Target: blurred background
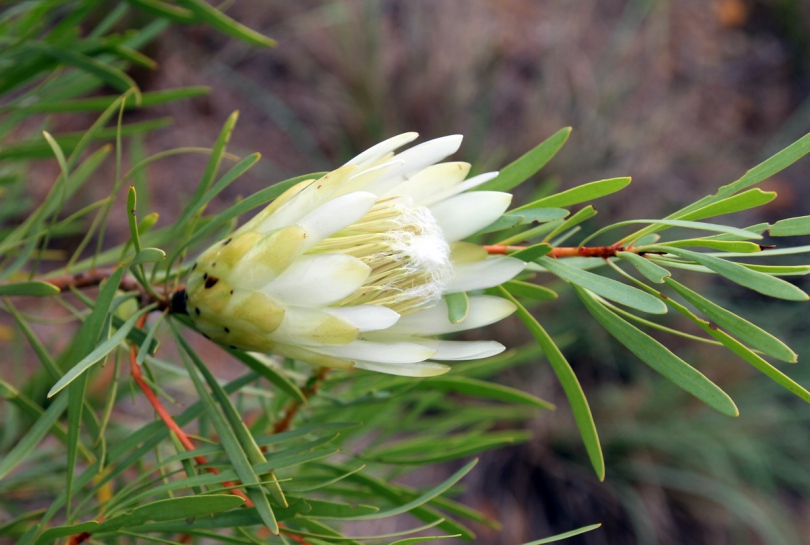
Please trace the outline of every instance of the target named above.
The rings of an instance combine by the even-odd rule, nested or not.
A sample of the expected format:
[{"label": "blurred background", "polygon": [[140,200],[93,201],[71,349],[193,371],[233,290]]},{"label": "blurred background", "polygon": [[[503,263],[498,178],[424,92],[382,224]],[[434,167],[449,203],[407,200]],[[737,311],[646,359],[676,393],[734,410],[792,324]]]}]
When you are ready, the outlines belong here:
[{"label": "blurred background", "polygon": [[[129,121],[172,115],[174,125],[146,136],[148,153],[179,146],[210,146],[231,111],[242,111],[229,150],[242,156],[259,150],[264,160],[221,196],[221,206],[291,175],[331,169],[375,142],[412,129],[426,138],[461,132],[466,137],[458,158],[473,163],[476,172],[498,169],[565,125],[575,129],[565,147],[524,192],[548,192],[614,176],[633,176],[631,188],[595,203],[600,214],[585,225],[585,232],[624,219],[660,217],[715,190],[810,130],[810,4],[804,0],[407,0],[296,1],[234,1],[227,14],[280,42],[276,49],[258,49],[201,27],[175,27],[148,46],[146,53],[160,63],[156,70],[137,69],[133,75],[143,92],[190,85],[210,85],[210,95],[125,115]],[[535,310],[535,315],[563,346],[589,398],[606,455],[607,479],[600,484],[591,471],[563,394],[544,360],[504,373],[502,380],[557,403],[560,408],[529,423],[535,438],[524,446],[489,453],[466,483],[462,499],[503,522],[503,532],[479,528],[479,543],[513,544],[602,521],[602,529],[568,540],[572,544],[810,544],[810,409],[724,351],[668,338],[667,344],[730,392],[743,414],[734,421],[715,414],[652,373],[586,316],[575,297],[564,296]],[[725,283],[706,287],[710,296],[778,334],[799,353],[810,355],[806,306],[771,301]],[[201,174],[205,162],[185,156],[150,167],[149,206],[164,218],[176,217]],[[808,213],[810,161],[805,160],[762,185],[781,195],[756,216],[740,214],[727,220],[736,227]],[[516,321],[500,324],[499,335],[509,347],[529,342]],[[31,187],[47,188],[54,177],[55,164],[38,164]],[[787,371],[803,385],[810,385],[809,357]],[[61,123],[83,125],[86,118],[63,117]],[[87,204],[105,194],[89,195]]]}]

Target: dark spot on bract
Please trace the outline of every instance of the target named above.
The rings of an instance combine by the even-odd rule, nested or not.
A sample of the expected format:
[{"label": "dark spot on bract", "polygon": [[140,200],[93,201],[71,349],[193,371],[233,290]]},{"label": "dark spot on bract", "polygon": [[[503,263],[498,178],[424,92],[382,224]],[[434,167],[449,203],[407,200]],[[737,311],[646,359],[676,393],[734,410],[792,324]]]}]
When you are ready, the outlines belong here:
[{"label": "dark spot on bract", "polygon": [[234,294],[234,290],[230,290],[230,295],[233,295]]},{"label": "dark spot on bract", "polygon": [[228,327],[224,327],[225,334],[226,333],[230,333],[230,329]]},{"label": "dark spot on bract", "polygon": [[232,240],[232,238],[229,238],[224,241],[223,242],[223,246],[228,245]]},{"label": "dark spot on bract", "polygon": [[200,316],[201,315],[201,311],[200,311],[199,307],[195,307],[195,311],[196,315]]},{"label": "dark spot on bract", "polygon": [[206,278],[205,285],[204,285],[206,289],[210,289],[211,288],[218,283],[219,279],[217,277],[211,276]]},{"label": "dark spot on bract", "polygon": [[202,334],[203,336],[208,339],[211,340],[211,336],[210,338],[207,334],[203,333]]},{"label": "dark spot on bract", "polygon": [[234,345],[229,345],[229,349],[230,348],[237,351],[238,347]]},{"label": "dark spot on bract", "polygon": [[209,279],[208,278],[208,274],[206,273],[204,273],[203,278],[205,280]]},{"label": "dark spot on bract", "polygon": [[211,266],[214,267],[216,266],[216,262],[213,262]]},{"label": "dark spot on bract", "polygon": [[193,265],[191,270],[194,271],[197,267],[198,264],[195,262]]}]

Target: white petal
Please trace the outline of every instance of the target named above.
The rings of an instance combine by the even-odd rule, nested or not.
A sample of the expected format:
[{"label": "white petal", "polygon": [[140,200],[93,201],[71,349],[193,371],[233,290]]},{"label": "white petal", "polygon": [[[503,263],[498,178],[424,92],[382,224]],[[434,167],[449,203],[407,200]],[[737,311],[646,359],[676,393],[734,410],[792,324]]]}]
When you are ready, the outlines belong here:
[{"label": "white petal", "polygon": [[432,140],[413,147],[395,156],[395,159],[403,162],[402,166],[392,169],[390,176],[410,176],[456,152],[460,146],[463,138],[461,135],[451,135]]},{"label": "white petal", "polygon": [[412,141],[418,137],[418,133],[414,132],[410,132],[395,136],[373,146],[346,163],[348,165],[361,165],[365,163],[374,162],[387,154]]},{"label": "white petal", "polygon": [[[361,171],[359,171],[347,179],[343,185],[339,188],[339,195],[353,191],[370,191],[370,186],[383,178],[387,177],[389,172],[394,168],[399,168],[404,162],[394,159]],[[380,196],[380,192],[372,191],[375,195]]]},{"label": "white petal", "polygon": [[412,343],[403,342],[391,343],[381,343],[369,341],[358,340],[341,346],[318,347],[317,351],[344,358],[378,362],[404,364],[420,362],[429,358],[435,354],[436,350]]},{"label": "white petal", "polygon": [[353,306],[328,308],[324,310],[352,324],[362,332],[367,332],[387,329],[395,324],[399,320],[400,315],[392,309],[378,305],[359,305]]},{"label": "white petal", "polygon": [[442,191],[438,191],[426,198],[420,201],[419,204],[429,206],[479,186],[497,177],[499,172],[490,172],[476,176]]},{"label": "white petal", "polygon": [[437,353],[431,359],[446,361],[455,361],[477,359],[485,358],[496,355],[504,351],[505,347],[500,343],[495,341],[452,341],[420,338],[419,343],[437,350]]},{"label": "white petal", "polygon": [[377,198],[373,193],[359,191],[337,197],[328,201],[297,222],[308,233],[308,238],[303,251],[314,246],[323,239],[344,228],[360,220],[376,202]]},{"label": "white petal", "polygon": [[453,267],[454,276],[448,283],[444,290],[447,294],[487,288],[499,285],[511,279],[522,271],[525,267],[525,262],[515,258],[500,256],[496,256],[480,261],[457,264]]},{"label": "white petal", "polygon": [[436,376],[447,373],[451,368],[447,365],[431,362],[425,362],[401,365],[395,364],[385,364],[374,362],[358,361],[354,363],[354,367],[394,375],[413,377],[427,377]]},{"label": "white petal", "polygon": [[343,254],[317,254],[300,257],[275,280],[261,289],[263,293],[287,305],[322,307],[338,301],[348,296],[361,287],[368,277],[371,271],[370,267],[357,258]]},{"label": "white petal", "polygon": [[433,165],[423,169],[398,185],[390,189],[384,196],[411,196],[415,202],[421,204],[423,200],[438,192],[448,189],[461,183],[467,175],[470,169],[471,164],[460,162],[447,162]]},{"label": "white petal", "polygon": [[389,330],[392,335],[434,335],[467,330],[484,326],[498,321],[513,313],[516,307],[510,301],[494,296],[481,295],[469,297],[469,310],[467,318],[459,324],[451,324],[448,318],[448,311],[446,303],[442,300],[432,307],[404,316],[393,326]]},{"label": "white petal", "polygon": [[442,229],[448,242],[455,242],[471,235],[494,222],[509,206],[512,197],[509,193],[480,191],[479,192],[465,193],[449,198],[430,207],[431,212]]}]

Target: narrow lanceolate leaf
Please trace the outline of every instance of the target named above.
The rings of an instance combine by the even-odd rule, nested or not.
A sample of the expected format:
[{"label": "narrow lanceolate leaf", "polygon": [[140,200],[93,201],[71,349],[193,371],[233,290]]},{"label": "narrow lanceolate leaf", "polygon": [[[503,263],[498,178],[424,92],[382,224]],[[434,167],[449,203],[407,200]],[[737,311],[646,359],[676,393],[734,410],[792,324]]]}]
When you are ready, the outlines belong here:
[{"label": "narrow lanceolate leaf", "polygon": [[682,360],[657,341],[621,318],[601,304],[592,294],[577,286],[573,287],[589,311],[603,327],[630,351],[655,370],[717,411],[730,416],[738,416],[739,412],[730,397],[701,373]]},{"label": "narrow lanceolate leaf", "polygon": [[421,506],[444,493],[464,477],[476,464],[478,460],[474,459],[459,470],[442,483],[424,493],[415,499],[403,505],[398,506],[386,511],[382,511],[378,513],[353,517],[347,517],[346,520],[373,520],[386,518],[405,513]]},{"label": "narrow lanceolate leaf", "polygon": [[307,398],[296,384],[289,379],[287,375],[266,364],[247,353],[242,350],[226,349],[231,355],[243,363],[254,372],[267,380],[284,392],[298,401],[305,404],[307,403]]},{"label": "narrow lanceolate leaf", "polygon": [[42,297],[55,295],[60,293],[60,289],[56,286],[47,282],[39,281],[32,281],[30,282],[22,282],[16,283],[0,284],[0,296],[33,296]]},{"label": "narrow lanceolate leaf", "polygon": [[810,216],[803,216],[777,221],[770,229],[770,234],[773,236],[798,236],[810,234]]},{"label": "narrow lanceolate leaf", "polygon": [[228,494],[214,494],[210,495],[193,496],[173,498],[157,501],[140,506],[128,513],[115,517],[100,524],[96,531],[98,533],[112,531],[124,527],[129,527],[143,524],[149,521],[161,522],[182,519],[190,519],[201,516],[230,510],[240,506],[245,502],[242,498]]},{"label": "narrow lanceolate leaf", "polygon": [[733,337],[713,324],[695,314],[683,305],[670,298],[666,298],[666,303],[677,311],[691,320],[699,326],[708,334],[716,339],[720,343],[778,384],[810,404],[810,392],[787,376]]},{"label": "narrow lanceolate leaf", "polygon": [[633,252],[617,252],[617,257],[627,261],[632,265],[643,275],[650,280],[656,283],[663,283],[665,278],[671,276],[671,273],[666,269],[656,264]]},{"label": "narrow lanceolate leaf", "polygon": [[810,299],[807,294],[795,286],[783,280],[748,268],[740,264],[702,253],[683,249],[664,246],[645,247],[654,251],[664,251],[700,264],[738,284],[742,285],[765,295],[786,300],[802,301]]},{"label": "narrow lanceolate leaf", "polygon": [[752,208],[766,204],[772,201],[776,196],[776,192],[765,192],[758,188],[749,190],[702,207],[678,217],[682,220],[698,220],[736,212]]},{"label": "narrow lanceolate leaf", "polygon": [[584,202],[589,202],[595,199],[618,191],[630,184],[632,178],[626,177],[621,177],[596,181],[584,184],[574,188],[543,198],[515,209],[513,212],[521,211],[528,208],[545,207],[565,207]]},{"label": "narrow lanceolate leaf", "polygon": [[498,176],[476,188],[476,190],[495,191],[508,191],[521,184],[536,173],[551,160],[568,139],[571,131],[570,126],[560,130],[531,150],[501,170]]},{"label": "narrow lanceolate leaf", "polygon": [[563,218],[570,214],[567,210],[560,208],[536,208],[538,209],[524,210],[519,213],[507,213],[503,215],[494,222],[477,233],[480,234],[494,232],[518,226],[539,223],[543,223]]},{"label": "narrow lanceolate leaf", "polygon": [[511,280],[505,283],[504,286],[508,291],[514,295],[531,299],[540,300],[553,300],[559,297],[557,293],[548,288],[527,282]]},{"label": "narrow lanceolate leaf", "polygon": [[460,323],[467,317],[469,310],[469,300],[466,292],[459,292],[445,295],[444,298],[447,304],[448,310],[448,318],[451,324],[456,324]]},{"label": "narrow lanceolate leaf", "polygon": [[[221,443],[238,478],[243,483],[247,495],[254,504],[263,524],[274,534],[279,535],[278,522],[267,497],[259,485],[260,480],[237,436],[217,406],[213,397],[206,389],[195,368],[184,358],[188,372],[191,377],[207,415],[220,438]],[[197,356],[176,330],[175,338],[183,345],[186,354],[192,357]]]},{"label": "narrow lanceolate leaf", "polygon": [[206,23],[224,33],[256,46],[272,47],[276,45],[276,41],[257,32],[228,17],[214,7],[210,5],[203,0],[178,0],[179,4],[190,11],[197,19]]},{"label": "narrow lanceolate leaf", "polygon": [[702,247],[709,248],[726,252],[747,253],[756,253],[761,251],[762,247],[758,244],[745,241],[727,241],[705,238],[699,238],[697,239],[686,239],[668,242],[661,244],[662,246],[683,247]]},{"label": "narrow lanceolate leaf", "polygon": [[524,544],[525,545],[542,545],[555,542],[572,537],[594,530],[601,527],[601,523],[594,524],[567,532],[546,538],[534,541]]},{"label": "narrow lanceolate leaf", "polygon": [[126,92],[130,89],[138,89],[137,85],[133,79],[121,70],[70,48],[59,47],[43,42],[36,42],[28,45],[66,64],[78,68],[95,76],[122,92]]},{"label": "narrow lanceolate leaf", "polygon": [[62,396],[54,401],[42,415],[19,441],[0,461],[0,480],[26,459],[50,430],[60,417],[67,407],[67,396]]},{"label": "narrow lanceolate leaf", "polygon": [[71,368],[51,389],[48,393],[49,398],[56,394],[72,382],[117,347],[127,336],[134,327],[138,319],[144,314],[155,308],[150,306],[140,310],[129,318],[112,336],[101,343],[91,352]]},{"label": "narrow lanceolate leaf", "polygon": [[707,332],[721,342],[725,346],[782,387],[794,394],[806,402],[810,404],[810,392],[783,373],[761,357],[749,349],[740,342],[721,330],[712,329],[710,325],[708,328],[704,328]]},{"label": "narrow lanceolate leaf", "polygon": [[578,428],[589,456],[592,465],[599,479],[604,481],[605,473],[605,464],[598,435],[589,405],[576,376],[571,367],[557,346],[545,330],[523,306],[503,287],[497,287],[501,295],[513,302],[517,308],[516,314],[539,343],[563,388],[568,399]]},{"label": "narrow lanceolate leaf", "polygon": [[661,314],[666,313],[666,305],[656,298],[637,289],[612,279],[569,266],[562,261],[546,257],[538,259],[538,263],[552,273],[575,285],[581,286],[605,298],[642,311],[655,314]]},{"label": "narrow lanceolate leaf", "polygon": [[549,410],[556,409],[553,404],[520,390],[501,385],[467,377],[457,376],[441,376],[428,378],[419,383],[418,388],[450,392],[507,402],[528,405]]},{"label": "narrow lanceolate leaf", "polygon": [[528,262],[534,261],[539,258],[544,256],[551,252],[552,248],[550,244],[542,243],[530,246],[512,254],[509,256]]},{"label": "narrow lanceolate leaf", "polygon": [[683,285],[671,279],[666,279],[666,283],[674,290],[708,318],[721,327],[747,344],[769,355],[786,362],[797,362],[797,356],[787,345],[763,329],[723,308]]},{"label": "narrow lanceolate leaf", "polygon": [[[256,443],[254,438],[225,391],[205,365],[182,337],[179,337],[180,342],[204,378],[221,408],[229,425],[251,465],[255,465],[266,462],[264,454]],[[284,507],[289,506],[273,472],[266,479],[272,481],[268,486],[276,501]]]}]

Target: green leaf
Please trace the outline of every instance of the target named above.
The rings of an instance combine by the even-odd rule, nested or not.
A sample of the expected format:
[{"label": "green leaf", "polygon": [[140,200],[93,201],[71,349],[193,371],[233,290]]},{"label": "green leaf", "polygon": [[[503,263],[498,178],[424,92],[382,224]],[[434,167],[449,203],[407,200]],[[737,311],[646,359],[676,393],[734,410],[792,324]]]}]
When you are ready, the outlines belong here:
[{"label": "green leaf", "polygon": [[47,397],[49,398],[53,396],[79,377],[93,365],[98,362],[118,346],[127,336],[134,327],[137,321],[142,315],[147,313],[155,308],[151,306],[139,310],[128,319],[123,324],[112,336],[101,343],[91,352],[71,368],[49,391]]},{"label": "green leaf", "polygon": [[526,262],[534,261],[546,255],[552,251],[552,246],[546,243],[540,243],[528,247],[508,255]]},{"label": "green leaf", "polygon": [[666,305],[656,298],[642,291],[612,279],[569,266],[562,261],[545,257],[537,260],[538,263],[552,273],[575,285],[581,286],[603,297],[641,311],[656,314],[666,313]]},{"label": "green leaf", "polygon": [[735,282],[765,295],[788,300],[801,301],[810,299],[807,294],[795,286],[783,280],[748,268],[740,264],[705,254],[683,249],[664,246],[651,246],[644,248],[654,251],[664,251],[698,263]]},{"label": "green leaf", "polygon": [[798,236],[810,234],[810,216],[801,216],[778,221],[770,227],[770,234],[773,236]]},{"label": "green leaf", "polygon": [[536,208],[538,209],[525,210],[520,213],[515,213],[509,212],[503,215],[491,224],[478,232],[480,234],[494,232],[522,225],[528,224],[543,223],[563,218],[570,214],[567,210],[560,208]]},{"label": "green leaf", "polygon": [[600,324],[623,345],[648,365],[678,386],[690,393],[717,411],[730,416],[739,416],[739,411],[729,396],[701,373],[682,360],[657,341],[621,318],[601,304],[592,294],[578,286],[573,287],[589,311]]},{"label": "green leaf", "polygon": [[445,539],[460,537],[463,534],[456,534],[454,535],[428,536],[422,537],[407,538],[395,541],[390,543],[390,545],[414,545],[431,541],[435,541]]},{"label": "green leaf", "polygon": [[[57,101],[47,101],[37,102],[19,107],[18,111],[44,113],[82,112],[104,110],[121,98],[117,95],[109,96],[85,98]],[[203,86],[187,87],[148,92],[142,93],[140,103],[138,103],[135,96],[129,95],[126,100],[126,109],[145,108],[179,100],[203,96],[210,92],[210,88]]]},{"label": "green leaf", "polygon": [[755,243],[742,241],[727,241],[703,238],[697,239],[687,239],[667,242],[659,244],[660,246],[677,247],[704,247],[718,250],[726,252],[749,253],[756,253],[762,250],[761,246]]},{"label": "green leaf", "polygon": [[125,0],[130,4],[147,12],[160,17],[164,17],[170,20],[182,23],[193,23],[195,20],[192,12],[183,8],[157,0]]},{"label": "green leaf", "polygon": [[0,296],[32,296],[43,297],[55,295],[60,293],[60,289],[54,285],[44,281],[33,281],[27,282],[0,284]]},{"label": "green leaf", "polygon": [[547,235],[545,238],[547,240],[551,239],[558,235],[595,216],[597,212],[590,204],[578,211]]},{"label": "green leaf", "polygon": [[696,220],[728,214],[760,206],[769,203],[777,196],[776,192],[765,192],[757,188],[723,199],[685,214],[679,216],[679,220]]},{"label": "green leaf", "polygon": [[[800,159],[810,151],[810,133],[745,173],[741,178],[730,184],[720,187],[714,195],[708,196],[670,215],[666,219],[675,219],[680,218],[690,213],[727,198],[772,176]],[[658,231],[658,226],[652,225],[628,236],[625,240],[634,240],[640,237]]]},{"label": "green leaf", "polygon": [[601,523],[591,525],[567,532],[546,538],[523,544],[525,545],[542,545],[555,542],[572,537],[594,530],[601,527]]},{"label": "green leaf", "polygon": [[521,281],[512,280],[505,283],[504,286],[508,291],[514,295],[531,299],[540,300],[553,300],[559,297],[557,293],[552,290],[545,287],[530,283]]},{"label": "green leaf", "polygon": [[133,266],[145,263],[159,262],[166,258],[166,253],[162,250],[158,248],[144,248],[135,255],[131,261],[130,266]]},{"label": "green leaf", "polygon": [[451,324],[457,324],[463,321],[467,316],[469,309],[469,300],[466,292],[460,292],[443,295],[446,303],[447,303],[448,309],[448,318]]},{"label": "green leaf", "polygon": [[242,350],[225,348],[229,353],[244,364],[254,372],[267,380],[276,386],[288,395],[300,402],[306,404],[307,398],[296,384],[289,379],[284,373],[275,369],[271,366],[264,363]]},{"label": "green leaf", "polygon": [[613,193],[622,189],[631,183],[631,178],[627,177],[620,177],[591,182],[576,187],[541,199],[520,207],[512,211],[512,213],[531,208],[542,207],[565,207],[584,202],[588,202],[600,197]]},{"label": "green leaf", "polygon": [[531,150],[501,170],[497,177],[479,186],[474,190],[497,191],[509,191],[522,183],[532,176],[548,163],[561,148],[567,140],[572,129],[568,127],[560,130]]},{"label": "green leaf", "polygon": [[[217,407],[213,398],[205,388],[193,366],[185,358],[186,365],[207,415],[219,436],[220,441],[239,479],[243,484],[248,496],[254,504],[264,525],[273,533],[278,535],[279,529],[276,517],[265,494],[258,485],[260,480],[236,434]],[[180,334],[175,330],[175,337],[184,349],[186,354],[197,364],[198,359],[195,352],[188,345]],[[203,366],[201,360],[197,366]]]},{"label": "green leaf", "polygon": [[178,3],[195,15],[197,19],[226,34],[232,36],[252,45],[267,47],[272,47],[276,45],[276,41],[257,32],[226,16],[220,11],[206,3],[204,0],[178,0]]},{"label": "green leaf", "polygon": [[451,392],[512,403],[528,405],[548,410],[555,410],[555,405],[525,392],[506,386],[477,379],[459,376],[441,376],[424,379],[418,383],[417,388],[421,389]]},{"label": "green leaf", "polygon": [[645,229],[623,238],[620,242],[625,244],[639,240],[643,236],[647,236],[651,233],[662,229],[666,227],[679,227],[713,232],[728,233],[745,240],[751,239],[756,240],[762,239],[761,235],[742,229],[716,224],[688,221],[663,219],[663,220],[641,219],[637,220],[630,220],[618,222],[600,229],[585,239],[579,244],[582,246],[604,233],[619,227],[636,224],[656,224],[651,226],[652,230],[648,234]]},{"label": "green leaf", "polygon": [[344,519],[359,516],[375,514],[380,511],[379,507],[369,505],[359,504],[351,505],[343,503],[322,500],[306,499],[306,503],[312,508],[305,514],[309,517],[332,519]]},{"label": "green leaf", "polygon": [[656,264],[633,252],[618,251],[616,256],[627,261],[632,265],[643,275],[650,280],[656,283],[663,283],[665,278],[671,276],[670,272],[664,268]]},{"label": "green leaf", "polygon": [[98,521],[87,521],[82,523],[71,525],[66,525],[47,529],[35,540],[35,545],[49,545],[55,542],[58,538],[81,534],[86,532],[91,534],[95,532],[99,525]]},{"label": "green leaf", "polygon": [[109,532],[124,527],[140,525],[150,521],[158,522],[192,518],[230,510],[240,506],[244,503],[243,499],[237,496],[229,494],[209,494],[211,495],[191,496],[160,500],[141,506],[126,514],[118,516],[101,523],[95,533]]},{"label": "green leaf", "polygon": [[68,400],[67,396],[62,396],[54,401],[46,410],[41,417],[37,419],[27,432],[17,443],[0,461],[0,481],[22,462],[26,460],[43,438],[47,435],[51,428],[57,421],[66,409]]},{"label": "green leaf", "polygon": [[503,287],[497,287],[501,294],[517,306],[516,314],[539,343],[563,388],[571,406],[572,412],[589,456],[592,465],[600,481],[605,478],[605,465],[598,435],[589,405],[576,376],[571,367],[560,350],[545,330],[523,306]]},{"label": "green leaf", "polygon": [[444,493],[459,481],[477,464],[478,460],[474,459],[452,475],[442,483],[424,493],[415,499],[407,503],[388,510],[373,514],[351,517],[350,520],[375,520],[387,518],[408,512],[417,507],[421,506]]},{"label": "green leaf", "polygon": [[754,347],[769,355],[786,362],[797,362],[797,356],[790,348],[777,338],[750,322],[734,314],[672,279],[666,279],[666,284],[712,321],[749,345]]},{"label": "green leaf", "polygon": [[29,42],[25,46],[50,56],[64,63],[75,67],[97,77],[108,84],[122,92],[132,89],[138,90],[137,85],[133,79],[121,70],[101,61],[70,48],[59,47],[45,42]]}]

